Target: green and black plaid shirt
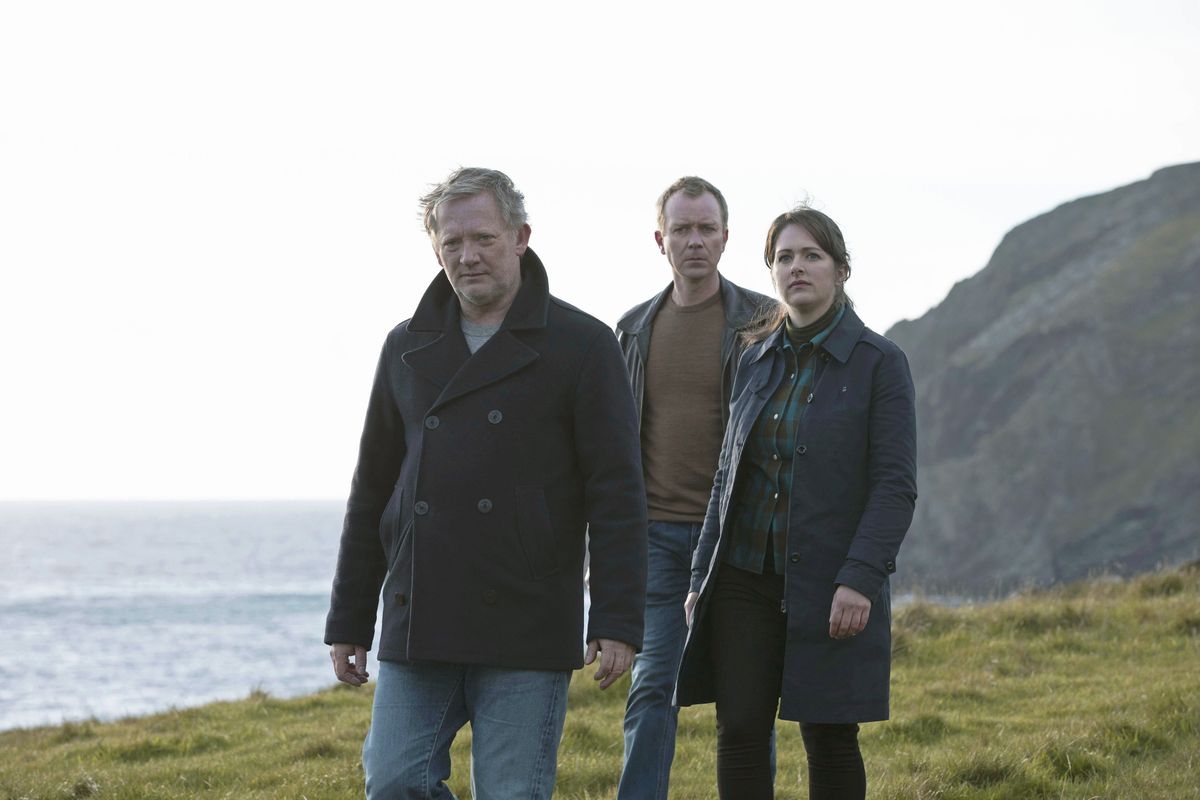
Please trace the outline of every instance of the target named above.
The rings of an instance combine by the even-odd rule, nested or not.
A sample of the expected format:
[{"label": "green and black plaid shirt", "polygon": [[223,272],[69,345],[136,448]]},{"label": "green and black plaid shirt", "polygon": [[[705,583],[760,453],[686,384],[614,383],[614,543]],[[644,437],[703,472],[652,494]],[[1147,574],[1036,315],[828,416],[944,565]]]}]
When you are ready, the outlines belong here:
[{"label": "green and black plaid shirt", "polygon": [[788,319],[780,351],[788,368],[779,386],[767,402],[755,423],[743,452],[744,473],[735,495],[730,513],[730,546],[724,561],[735,567],[761,574],[770,568],[778,575],[784,572],[792,457],[798,422],[807,406],[816,381],[816,369],[820,361],[811,357],[840,321],[844,313],[844,306],[836,306],[811,325],[797,330]]}]

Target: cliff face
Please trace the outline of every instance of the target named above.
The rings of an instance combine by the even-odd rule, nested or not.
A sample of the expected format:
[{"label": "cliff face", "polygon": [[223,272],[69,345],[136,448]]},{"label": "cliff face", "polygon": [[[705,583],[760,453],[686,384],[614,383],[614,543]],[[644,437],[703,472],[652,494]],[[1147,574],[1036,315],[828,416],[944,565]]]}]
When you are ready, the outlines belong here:
[{"label": "cliff face", "polygon": [[919,497],[915,519],[901,555],[900,585],[974,592],[1072,580],[1100,570],[1133,573],[1200,555],[1200,163],[1162,169],[1145,181],[1071,202],[1009,231],[982,272],[956,285],[944,301],[918,320],[900,322],[887,333],[910,357],[918,397]]}]

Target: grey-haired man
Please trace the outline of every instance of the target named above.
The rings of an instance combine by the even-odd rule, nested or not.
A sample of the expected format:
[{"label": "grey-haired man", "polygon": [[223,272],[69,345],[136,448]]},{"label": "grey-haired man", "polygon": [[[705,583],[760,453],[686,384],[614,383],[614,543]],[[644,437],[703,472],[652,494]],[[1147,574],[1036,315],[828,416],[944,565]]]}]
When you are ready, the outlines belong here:
[{"label": "grey-haired man", "polygon": [[[550,798],[571,670],[600,658],[597,678],[604,689],[627,670],[642,639],[645,578],[645,504],[635,411],[618,342],[603,323],[549,295],[546,269],[530,247],[523,197],[505,174],[493,170],[459,169],[422,199],[426,227],[441,268],[412,316],[389,333],[376,372],[347,509],[325,635],[339,680],[361,686],[381,588],[384,607],[379,643],[380,673],[363,757],[369,798],[449,798],[450,743],[464,724],[472,726],[471,784],[474,798]],[[582,576],[586,533],[594,579],[584,655]]]}]

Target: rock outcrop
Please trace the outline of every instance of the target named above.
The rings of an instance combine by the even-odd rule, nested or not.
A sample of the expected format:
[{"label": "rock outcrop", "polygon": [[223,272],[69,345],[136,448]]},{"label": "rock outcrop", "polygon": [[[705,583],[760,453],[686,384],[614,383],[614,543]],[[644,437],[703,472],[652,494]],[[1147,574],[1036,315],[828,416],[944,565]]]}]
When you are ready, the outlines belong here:
[{"label": "rock outcrop", "polygon": [[1009,231],[982,272],[956,285],[943,302],[917,320],[900,322],[886,333],[909,354],[918,395],[919,497],[916,517],[900,557],[899,586],[979,593],[1072,580],[1103,571],[1131,573],[1200,556],[1200,163],[1160,169],[1147,180],[1068,203]]}]

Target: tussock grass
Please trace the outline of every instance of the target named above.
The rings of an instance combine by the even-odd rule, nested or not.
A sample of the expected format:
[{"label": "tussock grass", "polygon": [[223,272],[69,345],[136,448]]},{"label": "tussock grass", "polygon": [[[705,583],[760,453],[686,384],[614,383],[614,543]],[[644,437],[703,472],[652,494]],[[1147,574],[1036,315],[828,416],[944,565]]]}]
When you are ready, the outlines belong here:
[{"label": "tussock grass", "polygon": [[[1100,579],[975,606],[947,608],[920,601],[896,611],[892,721],[862,727],[871,797],[879,800],[1200,799],[1200,568],[1192,566],[1125,581]],[[107,723],[92,720],[0,734],[0,800],[243,798],[361,798],[360,746],[369,718],[370,691],[337,687],[306,697],[283,701],[258,692],[244,700]],[[627,680],[602,694],[583,671],[572,681],[569,716],[561,749],[558,798],[589,800],[613,797],[622,755],[621,724]],[[715,728],[711,706],[681,710],[672,797],[714,799]],[[779,723],[777,798],[804,799],[804,753],[796,724]],[[469,730],[455,741],[452,788],[468,798]]]}]

